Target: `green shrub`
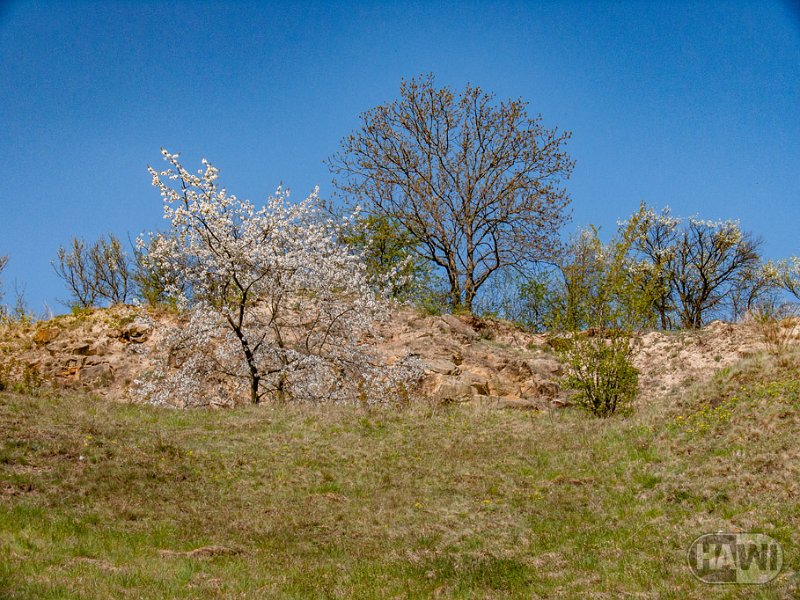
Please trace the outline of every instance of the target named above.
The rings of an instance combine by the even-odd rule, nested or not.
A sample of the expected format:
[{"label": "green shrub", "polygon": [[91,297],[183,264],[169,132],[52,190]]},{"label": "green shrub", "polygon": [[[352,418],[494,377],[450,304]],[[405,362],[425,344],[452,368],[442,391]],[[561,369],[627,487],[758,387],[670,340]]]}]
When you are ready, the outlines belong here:
[{"label": "green shrub", "polygon": [[625,332],[611,332],[608,336],[579,334],[572,337],[561,354],[568,368],[567,385],[578,392],[575,398],[579,405],[599,417],[607,417],[613,415],[618,408],[630,403],[636,396],[638,385],[638,370],[632,365],[633,338]]},{"label": "green shrub", "polygon": [[584,231],[568,248],[560,267],[563,277],[561,301],[553,305],[553,329],[559,332],[550,343],[558,352],[567,367],[566,385],[575,390],[578,403],[596,416],[608,417],[636,397],[638,382],[638,372],[632,361],[637,334],[655,321],[651,303],[657,290],[648,286],[648,280],[629,255],[630,248],[640,234],[642,210],[621,226],[616,237],[607,244],[602,244],[595,228]]}]

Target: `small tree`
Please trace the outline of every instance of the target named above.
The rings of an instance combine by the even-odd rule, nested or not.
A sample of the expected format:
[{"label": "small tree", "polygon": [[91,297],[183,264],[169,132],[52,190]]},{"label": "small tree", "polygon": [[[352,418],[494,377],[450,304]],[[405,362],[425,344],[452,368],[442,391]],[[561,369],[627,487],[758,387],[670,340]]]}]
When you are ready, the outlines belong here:
[{"label": "small tree", "polygon": [[343,140],[341,151],[328,160],[337,190],[351,201],[361,203],[369,214],[389,219],[400,225],[413,242],[413,251],[447,274],[451,307],[471,311],[476,294],[493,274],[504,269],[524,270],[537,261],[552,255],[558,241],[558,230],[566,222],[569,198],[563,184],[571,174],[573,163],[564,150],[571,133],[545,128],[540,117],[528,117],[525,101],[511,100],[497,103],[493,95],[469,84],[458,96],[449,87],[437,87],[432,76],[402,81],[399,100],[371,109],[361,115],[362,127]]},{"label": "small tree", "polygon": [[542,332],[552,325],[554,312],[558,309],[558,296],[555,291],[556,277],[551,269],[541,269],[537,274],[519,285],[520,314],[517,320],[521,325],[535,332]]},{"label": "small tree", "polygon": [[80,308],[88,308],[96,305],[97,291],[85,241],[75,237],[72,241],[70,250],[62,246],[58,248],[56,261],[51,264],[56,274],[64,281],[71,296],[67,305]]},{"label": "small tree", "polygon": [[69,305],[80,308],[94,307],[100,300],[113,304],[126,303],[132,296],[133,275],[129,259],[120,242],[112,233],[105,237],[101,237],[88,247],[83,239],[73,238],[70,249],[59,247],[56,260],[52,264],[54,271],[66,284],[70,294]]},{"label": "small tree", "polygon": [[93,277],[97,291],[97,296],[106,300],[112,304],[127,303],[132,295],[132,271],[130,259],[123,249],[120,240],[110,233],[107,238],[101,236],[89,249],[89,260],[92,267]]},{"label": "small tree", "polygon": [[430,277],[430,270],[427,263],[420,259],[413,251],[415,240],[395,221],[385,216],[377,215],[368,215],[345,221],[346,227],[341,233],[341,240],[363,256],[369,274],[377,279],[391,281],[392,285],[389,291],[391,297],[401,301],[413,299]]},{"label": "small tree", "polygon": [[[8,263],[8,256],[0,256],[0,275],[2,275],[5,268]],[[3,280],[0,276],[0,301],[4,300],[3,299]]]},{"label": "small tree", "polygon": [[615,240],[603,245],[594,227],[584,231],[570,246],[561,268],[563,278],[560,308],[555,311],[553,326],[559,333],[562,358],[568,367],[567,384],[578,391],[577,401],[596,416],[604,417],[613,415],[619,407],[633,400],[637,392],[638,372],[632,362],[637,333],[653,323],[652,303],[656,293],[654,287],[648,287],[640,265],[630,258],[630,249],[641,232],[642,212],[621,226]]},{"label": "small tree", "polygon": [[635,260],[639,260],[646,275],[642,280],[643,285],[653,293],[653,308],[657,314],[660,327],[665,330],[672,329],[675,324],[676,303],[673,292],[673,281],[670,261],[675,257],[675,249],[678,244],[680,220],[672,216],[669,207],[665,207],[661,212],[657,213],[642,203],[639,212],[641,219],[640,233],[633,242],[631,252]]},{"label": "small tree", "polygon": [[788,292],[796,298],[800,300],[800,257],[790,257],[789,259],[785,259],[774,265],[777,272],[776,277],[781,288]]},{"label": "small tree", "polygon": [[694,217],[683,219],[673,217],[667,207],[659,213],[643,206],[644,229],[632,248],[649,271],[649,279],[658,291],[653,308],[659,313],[662,327],[667,328],[677,323],[686,328],[700,328],[711,314],[719,314],[734,301],[737,291],[741,300],[744,286],[755,284],[757,288],[762,285],[749,277],[757,272],[760,259],[758,251],[761,241],[741,229],[737,221],[709,221]]},{"label": "small tree", "polygon": [[374,357],[364,341],[375,319],[382,317],[386,308],[361,256],[336,238],[342,226],[322,216],[315,194],[298,203],[289,203],[288,194],[281,190],[261,208],[231,195],[217,185],[218,170],[204,160],[199,174],[190,173],[180,164],[178,155],[161,150],[169,167],[161,172],[148,168],[162,196],[170,231],[138,243],[150,267],[181,286],[171,290],[189,308],[188,322],[175,330],[170,342],[175,371],[151,390],[153,401],[166,401],[167,394],[180,394],[200,402],[210,383],[219,382],[224,393],[245,391],[253,404],[268,396],[278,399],[342,400],[387,398],[388,390],[407,382],[411,372],[401,362],[391,370]]}]

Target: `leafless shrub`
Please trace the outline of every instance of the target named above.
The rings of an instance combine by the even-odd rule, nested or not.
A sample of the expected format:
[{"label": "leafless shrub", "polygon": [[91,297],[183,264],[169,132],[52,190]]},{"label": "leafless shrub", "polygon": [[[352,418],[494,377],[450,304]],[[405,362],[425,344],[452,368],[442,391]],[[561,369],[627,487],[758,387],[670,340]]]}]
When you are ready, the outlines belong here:
[{"label": "leafless shrub", "polygon": [[798,324],[800,320],[800,312],[796,304],[788,303],[780,303],[773,301],[765,301],[758,304],[750,313],[751,322],[770,354],[780,357],[786,356],[789,347],[796,338],[798,331]]},{"label": "leafless shrub", "polygon": [[98,302],[104,301],[112,304],[125,303],[131,298],[133,278],[130,262],[119,240],[112,233],[105,237],[101,237],[90,246],[82,239],[74,238],[69,248],[59,247],[56,260],[52,264],[54,272],[65,282],[71,297],[67,303],[70,307],[85,308],[96,306]]}]

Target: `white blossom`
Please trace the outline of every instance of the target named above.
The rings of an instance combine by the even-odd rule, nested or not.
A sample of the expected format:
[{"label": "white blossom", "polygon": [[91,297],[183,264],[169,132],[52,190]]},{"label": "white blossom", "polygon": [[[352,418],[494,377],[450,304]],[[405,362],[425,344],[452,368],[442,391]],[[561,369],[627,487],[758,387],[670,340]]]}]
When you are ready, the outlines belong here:
[{"label": "white blossom", "polygon": [[378,359],[369,340],[376,337],[373,324],[389,315],[382,284],[369,277],[362,256],[339,242],[336,233],[341,225],[321,215],[316,190],[302,202],[291,203],[282,187],[261,206],[240,199],[217,186],[219,171],[204,159],[203,168],[193,175],[180,164],[178,155],[161,150],[169,167],[161,172],[148,168],[161,194],[169,230],[137,245],[147,249],[146,262],[181,284],[170,290],[186,313],[180,325],[170,332],[165,343],[169,360],[139,387],[150,402],[180,406],[238,402],[246,398],[255,403],[268,396],[280,400],[381,402],[403,393],[419,376],[412,364],[401,361],[390,367]]}]

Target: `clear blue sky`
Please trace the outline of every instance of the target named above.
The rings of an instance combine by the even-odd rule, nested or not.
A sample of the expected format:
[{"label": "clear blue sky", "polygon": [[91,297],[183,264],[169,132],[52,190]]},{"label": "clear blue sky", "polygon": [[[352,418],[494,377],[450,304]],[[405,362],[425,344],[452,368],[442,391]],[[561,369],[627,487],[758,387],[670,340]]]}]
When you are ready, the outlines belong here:
[{"label": "clear blue sky", "polygon": [[595,223],[607,229],[634,210],[640,200],[671,205],[676,213],[741,219],[745,228],[763,236],[769,258],[800,253],[800,11],[795,4],[776,2],[424,2],[193,3],[173,2],[15,2],[0,4],[0,253],[12,257],[4,279],[7,293],[15,280],[25,287],[30,306],[37,311],[67,295],[48,264],[59,246],[75,235],[91,239],[109,230],[123,236],[162,226],[160,200],[144,167],[160,160],[159,147],[181,152],[190,164],[204,156],[221,169],[224,184],[238,196],[263,199],[282,181],[301,197],[319,183],[323,196],[332,192],[324,160],[356,125],[359,112],[396,97],[401,78],[434,71],[439,81],[457,87],[471,81],[504,97],[523,97],[547,123],[575,132],[569,150],[578,163],[570,185],[575,226]]}]

